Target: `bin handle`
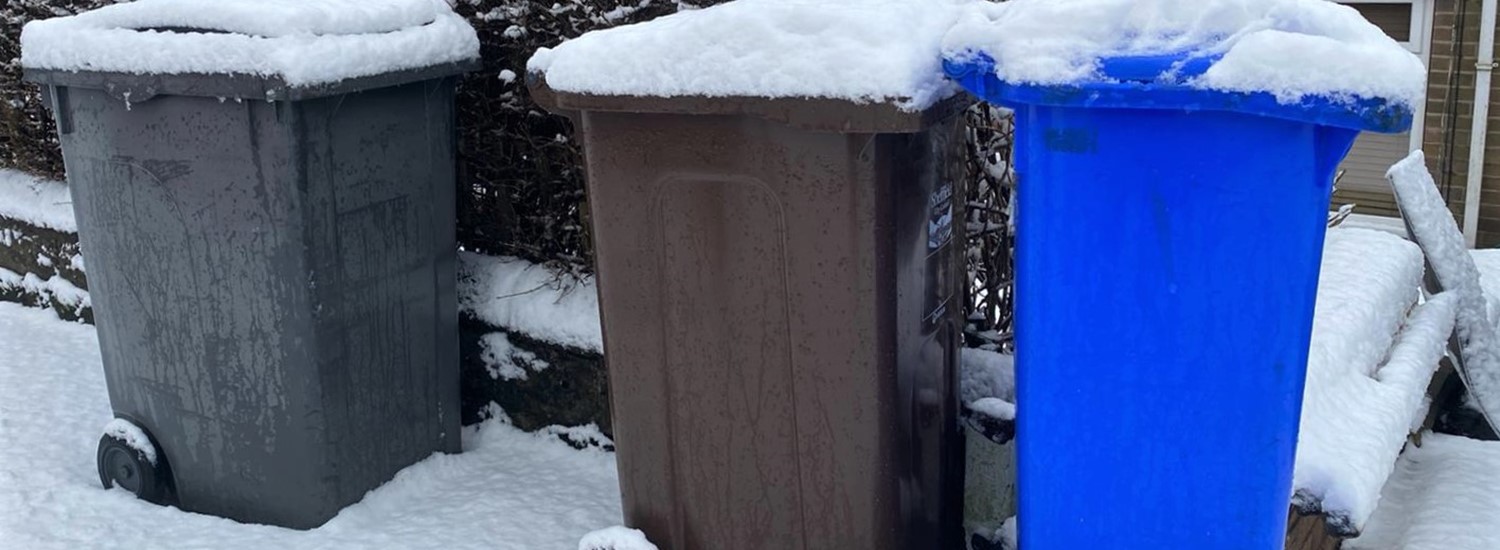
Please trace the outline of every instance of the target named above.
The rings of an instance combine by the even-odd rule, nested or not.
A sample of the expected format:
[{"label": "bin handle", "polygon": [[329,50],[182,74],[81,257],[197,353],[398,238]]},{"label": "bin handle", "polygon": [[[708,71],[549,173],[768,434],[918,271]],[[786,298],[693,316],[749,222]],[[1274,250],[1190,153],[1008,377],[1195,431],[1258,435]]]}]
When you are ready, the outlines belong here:
[{"label": "bin handle", "polygon": [[154,85],[149,85],[144,87],[128,86],[120,86],[113,83],[107,83],[104,90],[110,97],[124,102],[128,105],[147,102],[159,95],[159,91]]},{"label": "bin handle", "polygon": [[64,135],[72,134],[74,130],[73,125],[72,114],[68,105],[68,95],[69,91],[67,87],[53,85],[49,85],[48,89],[54,115],[59,134]]}]

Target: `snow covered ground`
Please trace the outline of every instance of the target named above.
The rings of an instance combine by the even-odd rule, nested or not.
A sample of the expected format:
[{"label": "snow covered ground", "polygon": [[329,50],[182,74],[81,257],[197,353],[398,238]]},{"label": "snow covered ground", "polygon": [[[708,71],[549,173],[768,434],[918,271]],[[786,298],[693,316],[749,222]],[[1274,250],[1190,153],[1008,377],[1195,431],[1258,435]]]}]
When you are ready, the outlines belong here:
[{"label": "snow covered ground", "polygon": [[[576,451],[548,435],[525,434],[496,420],[466,432],[464,455],[434,457],[409,469],[322,528],[307,533],[250,525],[148,505],[120,492],[99,490],[93,459],[96,440],[110,417],[93,327],[58,321],[52,313],[0,302],[0,488],[0,548],[230,548],[281,545],[292,548],[401,547],[572,549],[588,531],[621,522],[613,457],[600,451]],[[1439,548],[1493,550],[1500,542],[1500,467],[1491,456],[1500,444],[1447,443],[1395,461],[1410,427],[1426,406],[1421,397],[1453,316],[1451,300],[1434,299],[1413,310],[1422,262],[1415,246],[1390,234],[1358,229],[1330,230],[1324,261],[1297,475],[1299,488],[1322,499],[1324,507],[1368,528],[1356,550]],[[517,260],[464,255],[463,307],[486,321],[579,349],[599,351],[598,306],[591,280],[567,286],[547,270]],[[26,200],[0,202],[0,214],[59,229],[72,228],[65,187],[1,172],[2,190]],[[976,351],[965,355],[966,370],[965,400],[1008,406],[1013,398],[1008,358]],[[1487,295],[1500,298],[1500,251],[1474,251]],[[527,362],[508,366],[515,377],[546,366]],[[1438,533],[1452,533],[1457,539],[1434,546],[1421,546]],[[492,341],[486,350],[498,354],[507,346]],[[1010,409],[986,411],[1005,419],[1014,412]]]},{"label": "snow covered ground", "polygon": [[621,523],[614,455],[596,450],[575,450],[551,436],[524,433],[496,420],[464,432],[464,455],[437,455],[406,470],[319,529],[304,532],[236,522],[147,504],[120,490],[101,490],[95,468],[95,448],[102,429],[111,418],[94,327],[60,321],[49,311],[0,302],[0,548],[35,550],[86,548],[156,549],[213,548],[217,549],[464,548],[531,550],[573,550],[587,532]]},{"label": "snow covered ground", "polygon": [[1488,442],[1430,433],[1424,434],[1422,446],[1408,449],[1402,456],[1390,481],[1383,491],[1381,506],[1372,517],[1364,535],[1343,545],[1346,550],[1476,550],[1500,548],[1500,442]]}]

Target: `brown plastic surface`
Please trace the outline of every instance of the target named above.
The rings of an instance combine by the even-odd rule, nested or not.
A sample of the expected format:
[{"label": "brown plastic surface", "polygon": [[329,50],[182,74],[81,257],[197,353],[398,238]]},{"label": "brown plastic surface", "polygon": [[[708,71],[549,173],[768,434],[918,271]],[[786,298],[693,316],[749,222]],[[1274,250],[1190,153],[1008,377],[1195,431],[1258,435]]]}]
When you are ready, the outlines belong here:
[{"label": "brown plastic surface", "polygon": [[960,549],[964,450],[956,397],[962,270],[961,166],[957,162],[962,141],[952,102],[927,113],[904,113],[890,105],[815,100],[608,98],[553,93],[535,81],[534,96],[558,111],[571,111],[584,144],[625,519],[664,550]]}]

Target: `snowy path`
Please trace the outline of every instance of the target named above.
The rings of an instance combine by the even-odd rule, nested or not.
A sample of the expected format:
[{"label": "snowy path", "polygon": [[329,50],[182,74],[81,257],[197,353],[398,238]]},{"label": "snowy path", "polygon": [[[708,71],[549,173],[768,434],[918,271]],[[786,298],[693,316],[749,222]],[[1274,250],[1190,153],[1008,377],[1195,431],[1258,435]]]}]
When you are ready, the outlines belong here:
[{"label": "snowy path", "polygon": [[93,463],[99,432],[110,417],[94,328],[60,321],[51,312],[0,302],[0,548],[36,550],[72,548],[213,548],[217,549],[462,548],[540,550],[576,548],[582,534],[622,522],[613,455],[598,451],[577,451],[551,437],[524,433],[494,421],[465,433],[463,455],[436,456],[406,470],[318,530],[304,532],[247,524],[146,504],[119,490],[101,490]]}]

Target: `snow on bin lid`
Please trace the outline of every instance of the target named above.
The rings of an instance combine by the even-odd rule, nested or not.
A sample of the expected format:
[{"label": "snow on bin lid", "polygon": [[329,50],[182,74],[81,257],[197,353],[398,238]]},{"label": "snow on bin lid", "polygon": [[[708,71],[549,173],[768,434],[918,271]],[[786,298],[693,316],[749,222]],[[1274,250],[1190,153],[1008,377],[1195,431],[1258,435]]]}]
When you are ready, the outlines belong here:
[{"label": "snow on bin lid", "polygon": [[1324,0],[1013,0],[1003,4],[974,5],[944,39],[943,52],[950,61],[964,62],[983,54],[994,60],[994,76],[1008,85],[1075,86],[1121,82],[1121,78],[1102,60],[1114,57],[1146,58],[1174,56],[1182,60],[1212,60],[1181,74],[1169,70],[1158,83],[1180,84],[1187,89],[1253,94],[1262,93],[1284,105],[1295,105],[1316,98],[1345,102],[1380,102],[1408,112],[1424,98],[1427,72],[1419,59],[1351,8]]},{"label": "snow on bin lid", "polygon": [[528,72],[543,74],[549,87],[560,92],[611,96],[684,97],[830,98],[860,102],[890,102],[907,111],[921,111],[955,94],[958,89],[943,77],[939,48],[942,38],[969,0],[738,0],[727,4],[665,16],[648,22],[591,32],[553,48],[539,50],[528,63]]},{"label": "snow on bin lid", "polygon": [[476,59],[480,49],[475,31],[441,0],[141,0],[108,6],[82,14],[27,23],[22,32],[22,65],[28,69],[155,74],[246,74],[283,79],[288,85],[303,86]]}]

